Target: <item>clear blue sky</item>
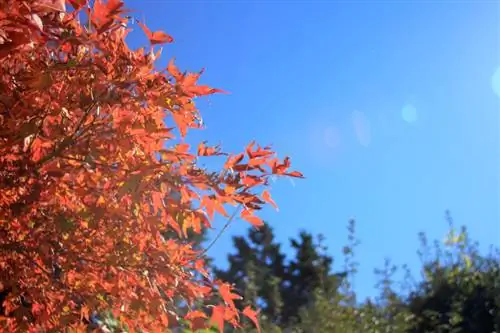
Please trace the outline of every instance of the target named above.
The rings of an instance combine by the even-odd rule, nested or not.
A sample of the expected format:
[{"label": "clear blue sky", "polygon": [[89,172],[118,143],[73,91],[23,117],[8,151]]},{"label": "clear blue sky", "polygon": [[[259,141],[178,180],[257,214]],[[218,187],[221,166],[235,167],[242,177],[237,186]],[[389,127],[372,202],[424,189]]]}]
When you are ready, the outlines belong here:
[{"label": "clear blue sky", "polygon": [[[430,237],[442,239],[447,227],[444,218],[445,209],[450,209],[457,224],[467,224],[473,238],[485,245],[500,244],[500,20],[500,4],[493,1],[199,1],[136,0],[127,2],[153,30],[162,29],[172,34],[177,42],[164,48],[162,64],[174,55],[180,67],[194,71],[206,66],[203,82],[231,91],[231,95],[215,96],[199,104],[208,128],[204,131],[191,133],[191,139],[222,143],[226,150],[238,152],[253,138],[263,144],[272,143],[277,151],[292,157],[292,162],[308,179],[293,182],[282,180],[273,185],[273,194],[280,207],[280,213],[269,209],[262,215],[275,229],[279,239],[285,243],[302,229],[326,235],[331,254],[337,255],[345,242],[347,221],[352,217],[356,218],[361,242],[358,258],[362,268],[355,284],[362,295],[372,294],[373,268],[382,266],[384,257],[389,256],[398,264],[407,263],[417,269],[417,232],[426,231]],[[238,220],[209,253],[223,266],[228,252],[232,250],[231,235],[246,233],[248,224]],[[145,43],[144,35],[133,33],[133,44]],[[214,226],[218,231],[224,223],[221,219]]]}]

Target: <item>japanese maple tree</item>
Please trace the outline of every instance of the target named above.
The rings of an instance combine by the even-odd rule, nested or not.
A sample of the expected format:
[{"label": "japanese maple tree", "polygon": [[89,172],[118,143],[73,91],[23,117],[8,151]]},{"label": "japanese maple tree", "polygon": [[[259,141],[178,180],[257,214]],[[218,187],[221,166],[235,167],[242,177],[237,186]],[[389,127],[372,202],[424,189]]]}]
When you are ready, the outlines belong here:
[{"label": "japanese maple tree", "polygon": [[[183,299],[188,305],[219,294],[221,303],[199,308],[194,307],[183,317],[195,329],[215,324],[221,328],[226,321],[238,326],[240,313],[256,321],[256,312],[250,308],[237,309],[232,301],[238,297],[229,284],[211,279],[206,270],[202,253],[176,238],[169,239],[162,236],[162,231],[173,230],[182,238],[190,230],[197,232],[211,226],[215,213],[228,217],[227,208],[239,209],[240,217],[258,227],[262,222],[255,214],[266,202],[275,205],[266,187],[272,175],[303,177],[298,171],[289,171],[290,159],[279,160],[270,148],[250,143],[243,153],[230,155],[204,143],[192,148],[182,140],[191,128],[201,128],[201,118],[193,99],[221,91],[196,83],[203,72],[189,73],[180,71],[172,59],[165,70],[155,70],[155,44],[173,43],[173,38],[161,30],[153,32],[139,22],[151,44],[148,49],[131,50],[125,41],[129,19],[122,0],[94,1],[92,5],[83,0],[5,0],[0,2],[0,290],[5,297],[1,306],[0,330],[11,332],[50,332],[71,329],[84,332],[89,325],[91,312],[109,310],[132,331],[157,332],[176,326],[179,319],[173,300]],[[212,156],[226,161],[222,170],[210,171],[198,166],[200,156]],[[164,119],[172,119],[175,126],[168,128]]]}]

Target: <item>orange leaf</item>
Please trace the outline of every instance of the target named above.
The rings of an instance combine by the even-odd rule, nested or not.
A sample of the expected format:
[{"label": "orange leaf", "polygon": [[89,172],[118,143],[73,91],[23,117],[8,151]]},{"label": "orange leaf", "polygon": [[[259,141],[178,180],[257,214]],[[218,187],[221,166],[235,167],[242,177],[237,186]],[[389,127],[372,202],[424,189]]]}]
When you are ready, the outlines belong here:
[{"label": "orange leaf", "polygon": [[233,168],[234,166],[242,161],[244,157],[244,155],[245,154],[241,153],[235,156],[230,156],[226,162],[224,166],[224,168],[229,169]]},{"label": "orange leaf", "polygon": [[87,306],[83,305],[80,312],[81,314],[81,319],[86,319],[88,322],[89,318],[89,308]]},{"label": "orange leaf", "polygon": [[68,2],[72,5],[75,10],[79,10],[81,8],[85,5],[87,4],[87,0],[68,0]]},{"label": "orange leaf", "polygon": [[229,284],[227,283],[222,283],[219,288],[219,292],[222,298],[227,305],[232,308],[235,308],[235,304],[234,304],[233,300],[237,300],[243,298],[239,295],[231,292],[231,288]]},{"label": "orange leaf", "polygon": [[47,9],[63,12],[66,10],[65,5],[65,1],[63,0],[48,0],[44,1],[41,1],[41,6],[46,8]]},{"label": "orange leaf", "polygon": [[187,320],[191,320],[197,318],[207,318],[207,315],[203,312],[198,310],[194,310],[194,311],[189,312],[183,317]]},{"label": "orange leaf", "polygon": [[163,195],[161,192],[153,191],[151,195],[152,197],[153,209],[155,213],[163,209]]},{"label": "orange leaf", "polygon": [[175,122],[178,127],[181,134],[181,137],[185,137],[187,133],[188,124],[185,117],[181,114],[177,113],[173,113],[172,116]]},{"label": "orange leaf", "polygon": [[262,194],[262,196],[263,200],[271,204],[274,208],[278,209],[278,207],[274,200],[272,199],[270,194],[268,190],[264,190]]},{"label": "orange leaf", "polygon": [[182,82],[182,86],[185,88],[189,88],[195,85],[201,75],[204,71],[204,68],[197,73],[189,73],[183,78]]},{"label": "orange leaf", "polygon": [[225,309],[222,305],[217,305],[212,308],[212,313],[210,321],[218,327],[219,331],[219,333],[222,333],[224,329],[224,321]]},{"label": "orange leaf", "polygon": [[190,145],[185,143],[180,144],[176,145],[175,151],[178,153],[180,153],[184,154],[188,152],[190,147]]},{"label": "orange leaf", "polygon": [[255,146],[255,141],[250,142],[247,146],[246,149],[245,148],[247,154],[249,158],[252,158],[252,151],[254,144]]},{"label": "orange leaf", "polygon": [[300,178],[304,178],[303,174],[297,171],[294,171],[292,172],[284,174],[292,177]]},{"label": "orange leaf", "polygon": [[246,209],[242,211],[240,215],[241,217],[242,218],[256,227],[260,227],[260,226],[264,225],[264,222],[259,218],[253,215],[250,211]]},{"label": "orange leaf", "polygon": [[242,313],[252,321],[256,327],[258,332],[260,333],[261,331],[259,323],[257,316],[258,312],[257,312],[249,307],[251,306],[246,306],[243,311]]},{"label": "orange leaf", "polygon": [[198,330],[207,328],[206,320],[207,316],[204,312],[198,310],[194,310],[186,314],[187,315],[183,318],[191,323],[190,324],[190,328],[195,331]]},{"label": "orange leaf", "polygon": [[266,159],[261,159],[263,158],[257,159],[259,158],[252,158],[248,163],[249,166],[259,166],[266,163]]},{"label": "orange leaf", "polygon": [[105,198],[102,196],[100,196],[97,201],[97,204],[100,205],[104,205],[106,202]]},{"label": "orange leaf", "polygon": [[115,18],[118,18],[119,14],[124,11],[120,9],[125,5],[122,1],[118,0],[109,0],[104,4],[101,0],[97,0],[94,2],[93,11],[91,17],[92,22],[97,28],[98,32],[102,32],[111,27]]},{"label": "orange leaf", "polygon": [[36,316],[37,316],[41,313],[44,308],[45,307],[41,304],[37,303],[33,303],[32,306],[32,313]]},{"label": "orange leaf", "polygon": [[166,33],[162,31],[151,32],[149,28],[140,22],[138,20],[137,23],[143,30],[147,36],[147,37],[152,45],[158,44],[171,43],[174,41],[172,37]]},{"label": "orange leaf", "polygon": [[204,142],[201,142],[198,147],[198,156],[209,156],[220,155],[220,150],[218,146],[212,147],[206,146]]},{"label": "orange leaf", "polygon": [[209,86],[204,85],[202,86],[192,86],[185,89],[186,90],[190,93],[195,95],[198,96],[203,96],[212,94],[217,93],[222,93],[227,94],[229,93],[223,90],[214,88],[210,88]]},{"label": "orange leaf", "polygon": [[205,207],[207,213],[210,219],[213,220],[214,214],[214,207],[211,199],[207,196],[203,196],[200,203],[202,207]]},{"label": "orange leaf", "polygon": [[222,215],[222,216],[227,217],[228,215],[223,205],[219,200],[215,199],[214,200],[214,206],[217,212]]},{"label": "orange leaf", "polygon": [[206,268],[206,264],[204,260],[198,259],[200,260],[196,260],[194,264],[195,269],[199,272],[204,276],[208,278],[209,276],[209,274]]},{"label": "orange leaf", "polygon": [[43,157],[45,149],[43,148],[47,147],[47,143],[43,141],[38,137],[37,137],[33,140],[31,149],[32,153],[32,161],[37,162]]},{"label": "orange leaf", "polygon": [[246,175],[242,180],[242,184],[248,186],[248,187],[252,187],[263,183],[264,181],[263,179],[256,176],[250,175]]},{"label": "orange leaf", "polygon": [[183,75],[180,71],[175,65],[174,63],[174,59],[171,59],[168,64],[167,66],[167,70],[177,81],[181,81],[182,80],[184,76]]}]

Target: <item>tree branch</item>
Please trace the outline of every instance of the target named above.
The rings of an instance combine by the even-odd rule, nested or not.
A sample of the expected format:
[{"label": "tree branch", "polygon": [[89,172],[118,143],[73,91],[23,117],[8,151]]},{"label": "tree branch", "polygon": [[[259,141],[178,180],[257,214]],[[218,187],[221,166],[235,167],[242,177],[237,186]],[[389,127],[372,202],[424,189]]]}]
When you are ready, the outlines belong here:
[{"label": "tree branch", "polygon": [[68,137],[66,137],[58,147],[54,149],[54,151],[46,156],[39,160],[37,164],[40,166],[51,160],[59,155],[63,151],[68,147],[75,142],[76,137],[79,131],[88,118],[90,114],[92,109],[98,104],[98,100],[97,97],[85,111],[83,116],[77,125],[75,130],[73,134]]}]

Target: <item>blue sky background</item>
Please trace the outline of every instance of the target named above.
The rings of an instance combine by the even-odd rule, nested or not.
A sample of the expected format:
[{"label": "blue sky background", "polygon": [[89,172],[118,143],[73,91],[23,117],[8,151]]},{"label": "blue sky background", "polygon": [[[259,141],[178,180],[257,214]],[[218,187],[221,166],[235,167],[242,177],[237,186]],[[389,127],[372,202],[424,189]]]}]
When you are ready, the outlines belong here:
[{"label": "blue sky background", "polygon": [[[239,152],[253,139],[265,145],[271,143],[280,154],[292,156],[292,164],[308,178],[292,182],[285,179],[273,184],[273,196],[280,206],[279,212],[268,209],[261,215],[274,227],[279,240],[286,243],[302,229],[325,235],[332,255],[337,256],[346,241],[346,224],[351,217],[355,217],[361,242],[357,259],[362,263],[356,285],[362,295],[373,295],[373,268],[383,266],[384,256],[418,269],[418,231],[426,231],[431,238],[443,239],[447,228],[443,213],[449,208],[457,224],[466,224],[473,237],[486,248],[489,244],[500,244],[500,51],[500,4],[496,1],[169,1],[134,0],[126,2],[152,30],[162,29],[173,35],[177,42],[164,48],[162,66],[174,55],[180,68],[195,71],[206,67],[202,82],[231,91],[230,95],[213,96],[199,104],[208,129],[188,134],[195,143],[206,139],[213,143],[222,143],[226,151]],[[227,255],[232,249],[231,235],[246,233],[249,224],[238,220],[210,251],[217,264],[225,265]],[[147,44],[144,35],[138,30],[131,35],[132,45]],[[214,226],[217,232],[225,222],[221,219]]]}]

